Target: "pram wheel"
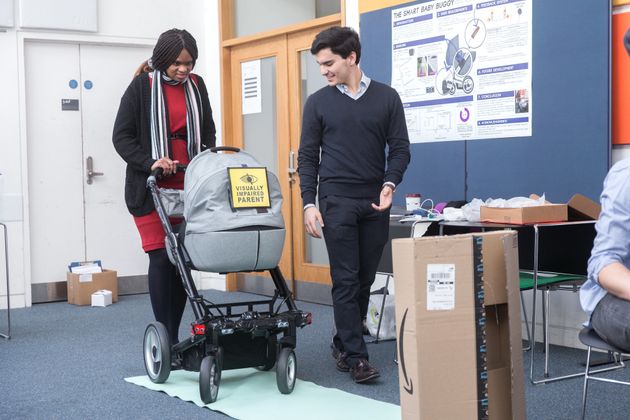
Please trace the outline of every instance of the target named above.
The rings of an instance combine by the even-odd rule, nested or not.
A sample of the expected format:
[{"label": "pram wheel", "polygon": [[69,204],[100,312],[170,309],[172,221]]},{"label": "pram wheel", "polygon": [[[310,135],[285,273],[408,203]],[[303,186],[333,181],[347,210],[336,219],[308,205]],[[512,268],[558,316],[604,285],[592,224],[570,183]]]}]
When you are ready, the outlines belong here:
[{"label": "pram wheel", "polygon": [[143,343],[143,348],[145,367],[147,374],[152,382],[157,383],[163,383],[168,379],[171,369],[171,349],[169,336],[165,326],[161,322],[156,322],[148,325],[145,331]]},{"label": "pram wheel", "polygon": [[218,393],[221,374],[221,368],[218,360],[215,356],[209,355],[204,357],[201,363],[199,374],[199,384],[200,396],[205,405],[216,401]]},{"label": "pram wheel", "polygon": [[290,394],[294,388],[296,380],[296,357],[294,352],[291,348],[285,347],[279,353],[277,362],[276,373],[277,387],[282,394]]}]

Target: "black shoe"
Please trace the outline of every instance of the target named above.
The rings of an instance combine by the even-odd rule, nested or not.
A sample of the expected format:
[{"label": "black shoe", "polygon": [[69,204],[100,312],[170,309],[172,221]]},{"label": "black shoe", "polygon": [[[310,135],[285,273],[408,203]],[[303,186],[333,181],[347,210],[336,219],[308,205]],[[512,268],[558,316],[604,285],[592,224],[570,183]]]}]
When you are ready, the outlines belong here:
[{"label": "black shoe", "polygon": [[346,361],[346,357],[345,353],[340,351],[335,345],[334,343],[331,344],[332,354],[333,357],[336,361],[336,369],[342,372],[349,372],[350,368]]},{"label": "black shoe", "polygon": [[351,378],[357,383],[363,383],[374,379],[380,376],[380,374],[377,369],[370,365],[366,359],[360,359],[350,370]]}]

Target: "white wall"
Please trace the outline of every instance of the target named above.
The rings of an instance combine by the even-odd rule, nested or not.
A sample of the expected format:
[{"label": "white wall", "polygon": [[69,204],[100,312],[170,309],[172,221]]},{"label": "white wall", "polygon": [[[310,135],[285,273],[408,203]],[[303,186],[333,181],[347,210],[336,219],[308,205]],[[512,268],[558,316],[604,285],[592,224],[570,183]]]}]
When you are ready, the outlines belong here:
[{"label": "white wall", "polygon": [[[210,99],[220,142],[221,136],[220,83],[218,6],[216,0],[179,0],[175,2],[167,0],[114,0],[98,1],[98,32],[35,30],[24,30],[18,27],[19,0],[1,0],[13,2],[15,27],[0,30],[0,52],[3,58],[3,64],[0,68],[0,78],[6,82],[0,100],[3,132],[0,139],[0,221],[8,226],[11,307],[30,306],[29,252],[28,247],[29,227],[25,220],[28,206],[26,158],[25,111],[23,85],[24,58],[23,53],[25,39],[55,40],[103,44],[132,44],[153,45],[161,32],[174,27],[187,29],[197,39],[200,55],[195,71],[203,76],[208,86]],[[0,240],[0,308],[6,308],[6,294],[4,262],[4,246]],[[224,280],[205,276],[202,280],[201,289],[209,284],[220,288]],[[65,13],[61,7],[58,13]]]}]

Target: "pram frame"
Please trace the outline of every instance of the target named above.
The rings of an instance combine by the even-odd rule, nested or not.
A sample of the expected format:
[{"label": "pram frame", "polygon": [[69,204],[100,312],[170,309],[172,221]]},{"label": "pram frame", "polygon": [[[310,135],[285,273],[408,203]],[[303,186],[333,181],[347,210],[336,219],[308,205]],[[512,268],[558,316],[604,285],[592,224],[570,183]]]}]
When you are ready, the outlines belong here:
[{"label": "pram frame", "polygon": [[[189,339],[184,339],[164,353],[170,355],[172,351],[185,370],[200,371],[200,393],[205,403],[213,403],[217,396],[221,369],[223,369],[223,349],[218,345],[220,336],[233,334],[235,330],[242,332],[251,332],[253,338],[264,334],[268,346],[276,345],[275,354],[278,358],[277,383],[279,390],[284,394],[292,392],[295,382],[295,355],[293,350],[296,346],[296,328],[310,324],[310,315],[299,310],[278,266],[268,270],[276,288],[273,296],[269,299],[217,304],[211,303],[211,308],[199,293],[192,279],[191,269],[193,265],[182,242],[178,238],[174,231],[165,208],[160,198],[160,190],[157,184],[157,178],[162,172],[159,167],[151,173],[147,180],[147,186],[152,196],[159,219],[166,234],[165,245],[179,273],[189,302],[195,317],[192,327],[193,333]],[[194,347],[198,347],[201,351],[194,354],[201,354],[191,363],[184,359],[184,353]],[[239,152],[237,148],[221,147],[210,149],[215,152],[225,150]],[[168,378],[168,374],[160,376],[159,380],[149,375],[153,382],[163,382]],[[274,365],[268,361],[261,365],[264,370],[270,369]],[[254,311],[254,306],[268,306],[266,311]],[[195,333],[195,326],[203,325],[203,334]],[[280,313],[283,304],[287,306],[288,311]],[[204,368],[210,369],[211,365],[213,373],[203,372]],[[147,351],[145,347],[145,367],[147,363]],[[212,391],[207,392],[208,380]],[[241,364],[230,368],[246,367]],[[284,333],[279,340],[278,333]],[[287,372],[280,372],[280,366]],[[247,308],[240,311],[235,308]],[[216,310],[219,314],[213,313],[212,309]],[[147,330],[155,324],[150,324]]]}]

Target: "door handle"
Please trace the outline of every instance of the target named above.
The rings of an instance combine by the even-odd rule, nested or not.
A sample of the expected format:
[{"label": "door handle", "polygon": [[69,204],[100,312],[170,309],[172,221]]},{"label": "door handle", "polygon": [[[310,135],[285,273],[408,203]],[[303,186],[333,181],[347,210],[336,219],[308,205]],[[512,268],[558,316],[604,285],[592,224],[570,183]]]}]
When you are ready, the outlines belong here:
[{"label": "door handle", "polygon": [[291,150],[290,152],[289,150],[289,161],[288,170],[289,174],[293,174],[297,172],[295,165],[295,152]]},{"label": "door handle", "polygon": [[288,170],[289,178],[289,182],[291,183],[295,181],[293,177],[293,173],[294,175],[297,171],[295,165],[295,152],[291,150],[290,149],[289,154]]},{"label": "door handle", "polygon": [[93,169],[93,158],[89,155],[86,160],[86,172],[87,178],[86,180],[87,184],[92,184],[93,180],[91,179],[96,176],[102,176],[105,174],[101,172],[94,172]]}]

